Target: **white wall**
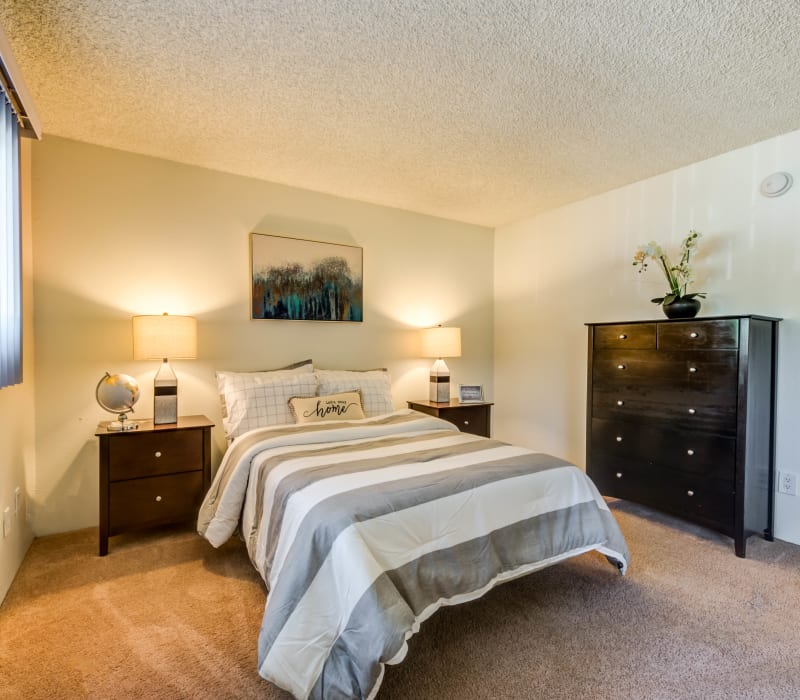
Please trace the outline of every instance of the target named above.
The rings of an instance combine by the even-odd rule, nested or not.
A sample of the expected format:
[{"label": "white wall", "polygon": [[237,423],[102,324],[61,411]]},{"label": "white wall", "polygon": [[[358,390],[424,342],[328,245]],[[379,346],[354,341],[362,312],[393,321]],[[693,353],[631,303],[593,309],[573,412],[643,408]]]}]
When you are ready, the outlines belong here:
[{"label": "white wall", "polygon": [[[130,315],[167,312],[197,316],[199,324],[199,360],[172,363],[179,377],[179,413],[204,413],[220,424],[214,369],[268,369],[311,356],[320,368],[390,368],[397,408],[407,399],[426,397],[430,360],[419,359],[417,327],[442,323],[462,326],[464,357],[449,361],[453,382],[482,383],[492,397],[493,243],[491,230],[47,136],[33,148],[36,321],[36,473],[32,492],[35,533],[44,534],[98,524],[97,442],[93,435],[98,421],[110,418],[95,404],[94,387],[104,371],[132,373],[144,389],[136,416],[152,416],[152,380],[157,364],[131,360]],[[253,231],[364,247],[364,323],[249,321],[249,233]],[[214,430],[214,463],[218,461],[224,441],[219,427]]]},{"label": "white wall", "polygon": [[[557,454],[583,466],[585,461],[587,322],[638,320],[663,317],[662,311],[648,300],[666,291],[663,277],[655,267],[640,276],[630,262],[638,245],[654,239],[673,252],[691,227],[703,232],[695,262],[698,281],[694,290],[709,292],[700,315],[757,313],[785,318],[780,325],[777,433],[777,469],[800,473],[800,374],[795,366],[800,352],[800,132],[794,132],[497,229],[495,238],[495,428],[498,437]],[[777,494],[775,536],[800,544],[800,498]],[[767,199],[757,192],[764,177],[780,169],[794,174],[796,186],[781,198]]]},{"label": "white wall", "polygon": [[[28,483],[27,475],[33,472],[35,463],[34,452],[34,364],[32,245],[30,213],[30,141],[23,139],[21,143],[21,178],[23,281],[23,382],[16,386],[0,389],[0,514],[7,507],[11,508],[12,526],[11,533],[4,539],[0,528],[0,603],[3,599],[33,538],[30,525],[27,521]],[[22,496],[19,510],[14,518],[14,489],[21,488]]]}]

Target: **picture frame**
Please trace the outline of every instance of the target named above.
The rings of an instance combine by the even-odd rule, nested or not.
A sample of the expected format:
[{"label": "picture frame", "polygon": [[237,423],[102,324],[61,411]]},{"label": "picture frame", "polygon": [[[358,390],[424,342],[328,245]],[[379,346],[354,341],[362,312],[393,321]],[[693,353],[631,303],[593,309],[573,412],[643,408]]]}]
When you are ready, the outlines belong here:
[{"label": "picture frame", "polygon": [[254,232],[250,234],[251,320],[290,320],[356,322],[363,322],[363,249],[357,246],[308,240]]},{"label": "picture frame", "polygon": [[481,385],[458,384],[458,389],[459,403],[481,403],[484,401],[483,386]]}]

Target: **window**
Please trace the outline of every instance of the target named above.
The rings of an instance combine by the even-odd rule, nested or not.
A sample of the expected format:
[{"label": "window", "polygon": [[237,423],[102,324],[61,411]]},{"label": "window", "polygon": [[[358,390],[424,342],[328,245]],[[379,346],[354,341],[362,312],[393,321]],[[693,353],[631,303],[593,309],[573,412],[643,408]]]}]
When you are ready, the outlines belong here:
[{"label": "window", "polygon": [[21,136],[39,138],[41,133],[39,120],[5,34],[0,27],[0,389],[22,382],[22,324],[23,320],[22,293],[21,208],[20,195],[20,157],[19,140]]},{"label": "window", "polygon": [[19,129],[16,115],[4,90],[0,107],[0,388],[22,382],[22,298],[19,172]]}]

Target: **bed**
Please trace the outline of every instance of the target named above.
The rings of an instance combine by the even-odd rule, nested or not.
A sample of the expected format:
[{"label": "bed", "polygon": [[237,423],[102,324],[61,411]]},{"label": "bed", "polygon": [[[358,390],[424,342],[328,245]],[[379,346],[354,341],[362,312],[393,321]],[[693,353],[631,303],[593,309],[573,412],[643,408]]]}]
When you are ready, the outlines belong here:
[{"label": "bed", "polygon": [[386,664],[400,663],[406,654],[408,640],[438,608],[479,598],[495,585],[592,550],[599,552],[623,575],[629,559],[626,543],[603,498],[582,470],[558,458],[459,431],[452,423],[408,409],[392,411],[389,379],[384,370],[362,373],[316,371],[308,360],[283,371],[258,373],[217,373],[229,446],[198,514],[198,532],[216,547],[238,532],[269,591],[258,641],[258,673],[298,698],[372,698],[378,693]]}]

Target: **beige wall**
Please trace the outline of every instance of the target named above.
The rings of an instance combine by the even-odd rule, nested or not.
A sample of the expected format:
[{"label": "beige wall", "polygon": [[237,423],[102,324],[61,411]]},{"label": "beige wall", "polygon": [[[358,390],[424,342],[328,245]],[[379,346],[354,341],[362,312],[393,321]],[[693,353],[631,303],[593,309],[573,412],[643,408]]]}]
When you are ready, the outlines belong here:
[{"label": "beige wall", "polygon": [[[23,384],[0,389],[0,514],[7,507],[11,508],[12,531],[5,539],[0,528],[0,602],[4,598],[33,537],[30,525],[27,521],[28,490],[34,469],[34,379],[33,280],[32,243],[30,212],[31,195],[30,184],[30,141],[23,139],[21,146],[21,174],[23,285]],[[18,486],[23,494],[16,519],[14,515],[14,491]]]},{"label": "beige wall", "polygon": [[[131,373],[139,379],[143,392],[136,416],[152,416],[152,380],[157,364],[131,360],[130,316],[167,311],[199,318],[199,360],[172,363],[179,377],[179,411],[184,414],[205,413],[219,424],[220,417],[213,370],[270,368],[311,356],[320,368],[390,368],[397,408],[407,399],[426,397],[429,360],[419,359],[416,328],[440,322],[463,327],[463,357],[449,361],[453,382],[482,383],[492,397],[493,232],[486,229],[47,136],[33,151],[36,320],[36,472],[32,495],[35,532],[40,535],[98,524],[97,442],[93,435],[97,422],[110,417],[95,404],[94,387],[104,371]],[[249,235],[251,231],[362,246],[364,256],[365,320],[361,324],[249,320]],[[215,464],[224,443],[219,427],[214,432]]]},{"label": "beige wall", "polygon": [[[495,242],[495,426],[498,437],[557,454],[584,466],[585,452],[587,322],[638,320],[663,317],[661,309],[648,302],[665,291],[663,277],[655,268],[640,276],[630,262],[638,245],[654,239],[674,252],[690,227],[704,233],[696,259],[697,291],[709,292],[700,315],[761,313],[785,318],[780,327],[777,450],[777,468],[800,474],[800,374],[796,368],[800,345],[800,132],[794,132],[656,177],[496,230]],[[800,544],[800,496],[776,495],[776,536]],[[795,174],[795,187],[782,197],[769,199],[757,193],[762,178],[780,170]]]}]

